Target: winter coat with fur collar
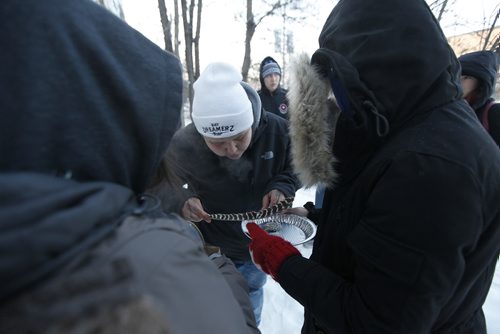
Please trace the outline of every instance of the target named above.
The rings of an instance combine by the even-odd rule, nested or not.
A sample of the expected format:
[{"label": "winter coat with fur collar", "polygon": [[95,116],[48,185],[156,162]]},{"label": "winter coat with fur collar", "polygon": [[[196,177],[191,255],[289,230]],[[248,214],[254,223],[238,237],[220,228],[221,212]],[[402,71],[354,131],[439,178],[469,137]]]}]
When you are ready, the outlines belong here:
[{"label": "winter coat with fur collar", "polygon": [[[485,322],[481,308],[491,283],[500,248],[500,154],[465,101],[461,100],[458,62],[425,1],[371,0],[341,0],[331,13],[320,36],[320,49],[309,59],[297,60],[293,67],[289,96],[293,163],[305,186],[320,182],[331,185],[325,196],[311,258],[291,257],[280,267],[280,285],[305,308],[304,333],[485,333]],[[341,113],[326,102],[332,88]]]}]

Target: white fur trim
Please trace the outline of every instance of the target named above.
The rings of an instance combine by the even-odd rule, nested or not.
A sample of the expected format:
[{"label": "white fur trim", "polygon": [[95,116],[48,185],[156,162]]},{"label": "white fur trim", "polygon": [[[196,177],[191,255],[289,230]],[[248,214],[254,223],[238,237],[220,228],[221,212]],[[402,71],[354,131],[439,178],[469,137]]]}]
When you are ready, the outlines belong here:
[{"label": "white fur trim", "polygon": [[337,177],[334,167],[336,161],[332,154],[332,148],[336,123],[339,113],[328,107],[327,101],[331,93],[330,85],[326,78],[322,77],[310,63],[310,57],[305,54],[301,54],[291,61],[290,70],[290,79],[291,85],[288,92],[289,106],[290,135],[291,137],[293,166],[305,188],[320,184],[331,186]]}]

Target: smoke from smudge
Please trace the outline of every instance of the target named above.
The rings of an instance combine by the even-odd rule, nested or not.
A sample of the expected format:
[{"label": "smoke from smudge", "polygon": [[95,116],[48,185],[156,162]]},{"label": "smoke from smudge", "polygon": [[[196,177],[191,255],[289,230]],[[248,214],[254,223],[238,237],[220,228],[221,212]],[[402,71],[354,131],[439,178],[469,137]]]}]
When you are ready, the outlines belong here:
[{"label": "smoke from smudge", "polygon": [[243,157],[237,160],[233,160],[225,158],[219,158],[221,167],[228,171],[229,175],[235,178],[241,182],[247,182],[251,179],[252,163],[247,158],[243,156]]}]

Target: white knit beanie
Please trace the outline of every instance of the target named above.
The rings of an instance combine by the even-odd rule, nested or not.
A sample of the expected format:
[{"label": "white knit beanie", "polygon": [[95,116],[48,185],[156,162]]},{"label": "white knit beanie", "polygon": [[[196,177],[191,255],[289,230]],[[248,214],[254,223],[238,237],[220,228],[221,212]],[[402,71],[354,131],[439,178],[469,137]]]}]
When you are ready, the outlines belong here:
[{"label": "white knit beanie", "polygon": [[194,84],[194,95],[192,113],[193,122],[198,132],[204,136],[214,138],[225,138],[234,136],[250,128],[253,123],[253,114],[252,105],[244,89],[240,83],[242,81],[242,77],[238,70],[229,64],[217,62],[208,65]]}]

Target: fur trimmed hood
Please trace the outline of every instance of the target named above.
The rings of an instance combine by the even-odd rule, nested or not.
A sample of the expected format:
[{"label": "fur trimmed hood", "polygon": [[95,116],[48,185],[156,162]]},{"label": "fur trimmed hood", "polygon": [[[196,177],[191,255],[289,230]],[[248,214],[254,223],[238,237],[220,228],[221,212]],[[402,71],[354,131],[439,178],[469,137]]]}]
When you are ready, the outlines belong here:
[{"label": "fur trimmed hood", "polygon": [[303,54],[290,64],[291,86],[288,92],[293,164],[304,185],[309,186],[320,183],[332,185],[347,183],[358,175],[377,150],[412,123],[431,113],[441,106],[462,99],[459,78],[459,64],[429,8],[418,2],[391,0],[381,3],[375,0],[340,0],[326,21],[319,38],[319,47],[310,58]]},{"label": "fur trimmed hood", "polygon": [[340,112],[332,98],[330,86],[326,78],[320,75],[315,67],[310,64],[310,57],[306,54],[301,54],[292,61],[290,68],[290,80],[291,84],[288,94],[290,106],[290,112],[289,116],[293,166],[301,181],[306,188],[318,184],[330,185],[336,180],[336,173],[334,167],[336,160],[332,154],[333,141],[336,123]]}]

